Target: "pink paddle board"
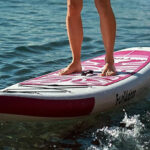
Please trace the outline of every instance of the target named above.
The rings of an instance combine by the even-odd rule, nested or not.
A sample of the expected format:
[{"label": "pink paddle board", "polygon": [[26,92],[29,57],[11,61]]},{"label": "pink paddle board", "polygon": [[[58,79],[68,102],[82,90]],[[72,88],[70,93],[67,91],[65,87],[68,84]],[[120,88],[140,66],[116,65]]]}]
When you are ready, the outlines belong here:
[{"label": "pink paddle board", "polygon": [[120,106],[129,102],[138,97],[144,89],[150,85],[150,47],[135,47],[121,50],[114,53],[116,70],[118,75],[112,76],[101,77],[100,74],[105,63],[105,56],[99,56],[95,58],[82,62],[83,73],[77,73],[69,75],[60,76],[58,71],[54,72],[38,77],[21,82],[4,89],[0,91],[0,113],[3,117],[4,115],[11,116],[17,116],[33,118],[50,118],[54,119],[59,118],[63,119],[68,118],[79,117],[105,111],[116,106]]},{"label": "pink paddle board", "polygon": [[87,76],[83,76],[81,75],[83,74],[79,73],[68,75],[60,76],[58,71],[45,75],[19,83],[22,85],[79,85],[86,86],[84,85],[99,86],[106,86],[117,82],[121,80],[123,80],[136,73],[140,70],[150,62],[150,53],[149,51],[135,50],[128,50],[126,51],[120,51],[115,53],[115,63],[116,69],[118,73],[116,76],[102,77],[101,78],[100,73],[105,63],[104,58],[106,57],[104,56],[100,56],[83,62],[82,65],[83,71],[92,70],[94,71],[94,74],[87,74]]}]

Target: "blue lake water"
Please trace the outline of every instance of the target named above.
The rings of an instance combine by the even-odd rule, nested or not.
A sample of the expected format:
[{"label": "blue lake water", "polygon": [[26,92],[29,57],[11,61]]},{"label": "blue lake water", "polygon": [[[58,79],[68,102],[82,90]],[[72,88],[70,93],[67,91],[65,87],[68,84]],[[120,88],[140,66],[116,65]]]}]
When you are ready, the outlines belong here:
[{"label": "blue lake water", "polygon": [[[24,0],[1,0],[0,3],[0,89],[32,77],[34,77],[63,68],[71,61],[71,56],[66,29],[65,21],[66,15],[66,1],[58,0]],[[143,96],[141,101],[128,107],[124,110],[120,109],[113,112],[104,114],[99,118],[101,123],[97,124],[98,123],[93,124],[91,128],[86,129],[76,135],[74,131],[71,136],[66,139],[60,137],[57,141],[55,136],[48,136],[51,134],[49,122],[8,122],[0,121],[0,150],[40,150],[63,149],[69,149],[106,150],[150,150],[150,96]],[[150,9],[149,0],[127,0],[125,1],[117,0],[112,1],[112,6],[116,17],[117,25],[117,32],[115,50],[132,47],[150,47]],[[84,32],[84,39],[82,47],[82,60],[88,59],[105,53],[99,26],[99,17],[96,11],[93,0],[84,0],[84,7],[82,13]],[[124,124],[129,125],[124,128]]]}]

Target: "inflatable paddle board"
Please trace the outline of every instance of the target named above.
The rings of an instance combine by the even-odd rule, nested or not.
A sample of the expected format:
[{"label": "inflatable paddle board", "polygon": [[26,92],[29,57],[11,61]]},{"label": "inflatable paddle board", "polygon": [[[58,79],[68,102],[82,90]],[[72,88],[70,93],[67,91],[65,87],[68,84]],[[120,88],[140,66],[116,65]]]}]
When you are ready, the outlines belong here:
[{"label": "inflatable paddle board", "polygon": [[118,73],[114,76],[100,77],[101,70],[105,63],[104,59],[106,59],[104,55],[96,57],[92,59],[82,62],[82,66],[83,72],[67,75],[60,76],[58,71],[54,72],[38,77],[31,79],[25,81],[11,86],[0,91],[0,116],[11,116],[33,118],[31,117],[39,118],[62,119],[86,116],[99,112],[109,110],[114,107],[120,106],[128,102],[132,102],[134,98],[137,98],[146,87],[150,86],[150,47],[138,47],[134,48],[130,48],[121,50],[114,53],[115,59],[115,63],[116,69]]}]

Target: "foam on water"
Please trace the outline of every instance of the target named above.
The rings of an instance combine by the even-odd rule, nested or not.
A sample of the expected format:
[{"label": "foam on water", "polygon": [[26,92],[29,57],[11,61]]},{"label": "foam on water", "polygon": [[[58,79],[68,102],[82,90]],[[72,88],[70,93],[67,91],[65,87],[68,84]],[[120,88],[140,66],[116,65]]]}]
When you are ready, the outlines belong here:
[{"label": "foam on water", "polygon": [[92,144],[89,148],[88,146],[88,150],[120,150],[121,147],[121,150],[135,150],[133,149],[140,150],[144,150],[146,147],[147,146],[143,144],[142,139],[141,132],[143,132],[145,128],[144,124],[141,121],[139,117],[140,117],[140,115],[128,116],[127,115],[126,111],[123,119],[120,123],[120,126],[114,126],[110,127],[106,126],[100,129],[97,129],[96,132],[93,133],[94,144]]}]

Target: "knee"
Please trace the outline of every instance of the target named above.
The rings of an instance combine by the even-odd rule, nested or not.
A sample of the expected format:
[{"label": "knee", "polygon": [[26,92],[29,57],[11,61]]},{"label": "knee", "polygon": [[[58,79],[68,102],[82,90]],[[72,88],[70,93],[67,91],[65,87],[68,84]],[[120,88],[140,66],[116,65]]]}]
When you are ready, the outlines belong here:
[{"label": "knee", "polygon": [[74,1],[70,1],[67,6],[67,17],[73,17],[80,16],[82,8],[83,7],[82,4],[78,3]]},{"label": "knee", "polygon": [[95,0],[95,4],[98,11],[98,12],[102,11],[106,11],[110,9],[111,7],[111,5],[110,0]]}]

